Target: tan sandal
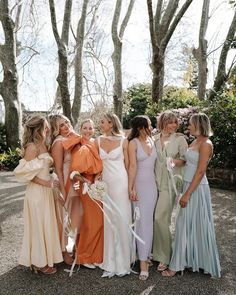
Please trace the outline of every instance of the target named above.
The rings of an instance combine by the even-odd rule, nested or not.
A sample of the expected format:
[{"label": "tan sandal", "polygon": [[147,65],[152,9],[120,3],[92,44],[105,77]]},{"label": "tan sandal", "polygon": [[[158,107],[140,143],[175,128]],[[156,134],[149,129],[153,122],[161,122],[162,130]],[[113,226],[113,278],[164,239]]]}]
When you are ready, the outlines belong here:
[{"label": "tan sandal", "polygon": [[62,252],[64,262],[68,265],[72,265],[74,260],[72,256],[66,251]]},{"label": "tan sandal", "polygon": [[[170,269],[168,269],[166,270],[161,273],[163,275],[161,276],[168,277],[172,277],[176,275],[179,271],[174,271]],[[183,275],[183,271],[180,271],[181,275],[182,277]]]},{"label": "tan sandal", "polygon": [[46,267],[41,268],[34,266],[33,265],[34,272],[37,274],[40,272],[47,275],[55,274],[57,271],[58,270],[54,267],[44,266]]},{"label": "tan sandal", "polygon": [[167,266],[165,263],[160,262],[157,268],[157,271],[160,272],[167,270],[168,267]]}]

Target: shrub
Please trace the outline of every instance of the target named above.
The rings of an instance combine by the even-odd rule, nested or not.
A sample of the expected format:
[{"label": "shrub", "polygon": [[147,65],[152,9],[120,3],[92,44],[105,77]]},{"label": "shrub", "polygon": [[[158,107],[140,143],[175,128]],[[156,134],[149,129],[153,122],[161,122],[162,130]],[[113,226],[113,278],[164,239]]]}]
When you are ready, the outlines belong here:
[{"label": "shrub", "polygon": [[209,104],[205,110],[209,117],[211,121],[213,132],[212,140],[214,144],[214,155],[210,165],[217,167],[225,168],[236,169],[236,97],[227,93],[223,93],[222,95],[218,96],[211,102]]},{"label": "shrub", "polygon": [[4,152],[0,154],[0,170],[12,170],[18,165],[19,161],[21,158],[20,154],[21,152],[19,148],[18,148],[14,150],[8,149],[8,151],[6,152]]}]

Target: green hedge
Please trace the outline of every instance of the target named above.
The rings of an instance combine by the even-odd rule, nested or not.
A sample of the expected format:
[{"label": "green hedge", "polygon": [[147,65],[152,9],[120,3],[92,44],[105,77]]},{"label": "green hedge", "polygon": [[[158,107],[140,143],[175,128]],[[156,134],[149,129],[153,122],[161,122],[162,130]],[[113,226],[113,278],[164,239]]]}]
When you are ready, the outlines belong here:
[{"label": "green hedge", "polygon": [[[192,114],[200,111],[204,112],[209,116],[214,134],[211,138],[214,145],[214,155],[209,166],[230,169],[236,169],[236,97],[229,91],[217,96],[213,101],[199,101],[193,91],[187,89],[174,87],[166,87],[164,91],[162,102],[158,105],[151,102],[151,84],[138,84],[130,88],[125,94],[125,99],[128,100],[127,105],[133,106],[129,111],[128,107],[125,114],[124,112],[124,123],[125,128],[129,128],[129,120],[131,120],[133,116],[140,114],[145,114],[149,116],[155,128],[156,124],[156,117],[161,112],[168,109],[173,110],[178,116],[180,123],[179,131],[185,134],[185,135],[189,143],[192,139],[189,135],[187,129],[189,119]],[[144,95],[141,93],[145,90]],[[138,109],[134,109],[136,105]]]}]

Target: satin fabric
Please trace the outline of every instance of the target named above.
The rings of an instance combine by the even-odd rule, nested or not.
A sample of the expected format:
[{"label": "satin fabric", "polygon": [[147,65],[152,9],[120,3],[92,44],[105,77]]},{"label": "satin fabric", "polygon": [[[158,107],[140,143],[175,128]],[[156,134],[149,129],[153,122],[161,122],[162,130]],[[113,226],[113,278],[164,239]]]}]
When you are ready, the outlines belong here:
[{"label": "satin fabric", "polygon": [[[83,213],[82,222],[80,228],[80,233],[76,243],[77,264],[100,263],[103,261],[103,214],[98,205],[103,206],[100,202],[91,200],[87,193],[83,194],[83,184],[80,180],[79,196],[83,207]],[[94,178],[96,174],[102,171],[102,163],[93,140],[87,141],[80,135],[75,135],[63,142],[64,149],[71,152],[71,159],[70,172],[77,171],[84,177],[92,183],[94,182]],[[71,179],[67,186],[67,192],[69,190]]]}]

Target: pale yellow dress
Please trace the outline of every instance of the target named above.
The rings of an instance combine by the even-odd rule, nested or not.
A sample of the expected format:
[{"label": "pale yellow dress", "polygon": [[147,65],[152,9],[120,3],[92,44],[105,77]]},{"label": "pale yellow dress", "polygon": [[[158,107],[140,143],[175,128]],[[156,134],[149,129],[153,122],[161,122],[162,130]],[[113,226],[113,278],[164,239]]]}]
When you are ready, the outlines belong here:
[{"label": "pale yellow dress", "polygon": [[52,268],[55,263],[59,263],[63,261],[58,228],[57,223],[54,198],[52,188],[37,184],[31,181],[36,176],[47,181],[50,179],[49,169],[53,162],[53,160],[48,153],[42,153],[36,158],[30,161],[26,161],[25,159],[21,159],[18,166],[16,167],[14,171],[16,178],[19,182],[26,182],[27,184],[26,192],[24,202],[24,234],[22,247],[19,262],[21,265],[28,266],[34,265],[38,267],[43,267],[47,265]]}]

